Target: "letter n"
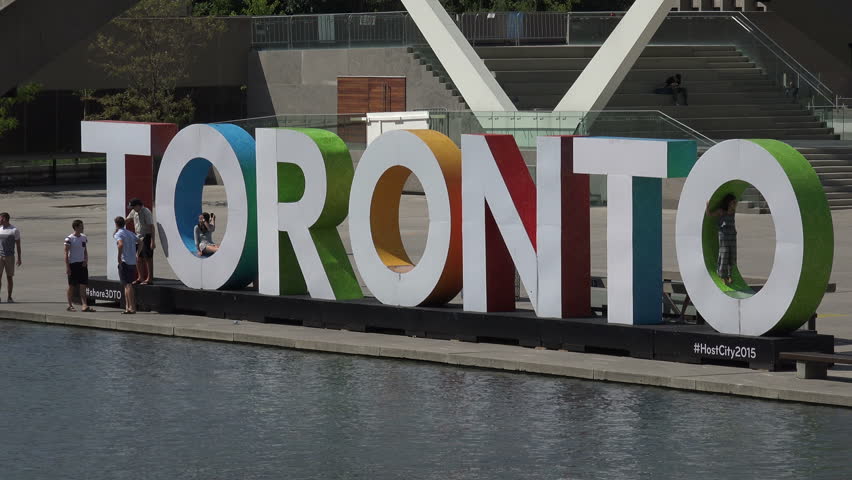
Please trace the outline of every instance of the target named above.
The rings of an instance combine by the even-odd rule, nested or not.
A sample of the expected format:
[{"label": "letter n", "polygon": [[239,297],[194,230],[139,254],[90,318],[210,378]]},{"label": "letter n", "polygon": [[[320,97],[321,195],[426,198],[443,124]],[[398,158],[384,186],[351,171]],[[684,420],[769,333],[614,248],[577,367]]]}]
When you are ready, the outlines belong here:
[{"label": "letter n", "polygon": [[[513,311],[515,307],[514,272],[516,268],[534,309],[540,316],[585,316],[590,314],[589,222],[588,175],[573,175],[571,165],[572,137],[540,139],[538,161],[538,188],[533,182],[523,158],[512,136],[506,135],[464,135],[462,140],[463,208],[464,308],[473,312]],[[564,201],[570,191],[578,203],[566,206]]]}]

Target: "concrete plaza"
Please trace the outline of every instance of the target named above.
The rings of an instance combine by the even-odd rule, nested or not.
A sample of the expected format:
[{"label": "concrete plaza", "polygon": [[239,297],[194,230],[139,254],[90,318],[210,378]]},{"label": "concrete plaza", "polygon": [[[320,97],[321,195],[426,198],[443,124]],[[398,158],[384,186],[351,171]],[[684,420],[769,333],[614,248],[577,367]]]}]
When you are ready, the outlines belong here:
[{"label": "concrete plaza", "polygon": [[[143,313],[129,319],[110,308],[100,307],[96,314],[65,313],[65,280],[62,238],[71,232],[71,221],[77,218],[84,220],[89,238],[90,275],[105,275],[106,220],[105,215],[105,190],[100,186],[28,188],[0,195],[0,211],[10,211],[13,223],[22,230],[23,262],[15,277],[15,304],[5,304],[5,284],[1,293],[0,318],[25,320],[231,341],[429,361],[664,386],[676,388],[852,406],[852,370],[837,366],[829,372],[830,380],[798,380],[793,372],[767,372],[728,367],[691,365],[588,354],[536,350],[508,346],[465,343],[249,323],[199,317]],[[836,351],[852,351],[852,247],[845,241],[852,233],[852,210],[833,212],[835,231],[835,258],[832,279],[838,291],[826,295],[819,310],[818,331],[837,336]],[[745,276],[767,276],[772,264],[774,249],[773,223],[770,215],[739,215],[739,264]],[[404,196],[400,212],[403,239],[415,260],[422,250],[427,222],[426,202],[423,196]],[[592,208],[592,270],[606,270],[606,208]],[[219,223],[215,238],[220,240],[227,226],[226,204],[223,187],[205,187],[204,210],[216,212]],[[678,270],[674,245],[675,210],[665,210],[663,216],[664,241],[663,264],[665,270]],[[157,277],[176,278],[158,247],[155,270]],[[349,242],[345,223],[340,230],[345,244]]]}]

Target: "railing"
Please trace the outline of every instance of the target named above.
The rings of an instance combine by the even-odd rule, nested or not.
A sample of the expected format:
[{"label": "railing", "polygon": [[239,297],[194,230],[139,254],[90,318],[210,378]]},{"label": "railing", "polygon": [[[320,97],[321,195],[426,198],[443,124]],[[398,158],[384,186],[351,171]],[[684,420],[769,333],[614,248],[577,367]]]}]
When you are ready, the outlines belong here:
[{"label": "railing", "polygon": [[384,13],[338,14],[252,17],[252,47],[257,48],[299,49],[314,48],[345,48],[379,46],[405,46],[425,43],[416,25],[406,12],[388,12]]},{"label": "railing", "polygon": [[825,122],[826,126],[833,129],[834,133],[840,137],[839,139],[845,141],[852,141],[852,112],[848,106],[851,99],[841,97],[838,99],[840,103],[838,107],[819,107],[814,109],[814,114],[823,122]]},{"label": "railing", "polygon": [[[430,128],[445,134],[459,145],[463,134],[499,133],[513,135],[521,148],[534,148],[537,136],[554,135],[588,135],[642,138],[694,139],[700,148],[710,147],[716,142],[665,114],[659,111],[619,110],[607,110],[588,112],[483,112],[436,110],[430,110]],[[366,132],[365,113],[349,113],[345,114],[318,114],[280,115],[227,121],[245,129],[253,135],[256,128],[318,128],[331,131],[342,137],[350,149],[356,150],[366,148]]]},{"label": "railing", "polygon": [[745,14],[738,12],[732,19],[740,24],[758,44],[753,44],[747,48],[743,48],[744,52],[764,68],[773,79],[787,90],[796,89],[798,99],[803,99],[811,108],[819,106],[837,106],[837,98],[830,88],[821,81],[819,75],[812,73],[783,48],[770,36],[764,32]]}]

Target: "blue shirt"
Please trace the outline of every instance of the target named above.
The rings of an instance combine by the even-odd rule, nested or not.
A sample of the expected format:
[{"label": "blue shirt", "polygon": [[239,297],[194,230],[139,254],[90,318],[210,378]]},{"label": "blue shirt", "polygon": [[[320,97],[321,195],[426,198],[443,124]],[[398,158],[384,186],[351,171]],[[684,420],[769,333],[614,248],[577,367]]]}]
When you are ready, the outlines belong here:
[{"label": "blue shirt", "polygon": [[136,265],[136,253],[137,237],[132,233],[124,228],[121,228],[113,235],[117,243],[120,239],[123,243],[123,247],[121,250],[121,261],[129,265]]}]

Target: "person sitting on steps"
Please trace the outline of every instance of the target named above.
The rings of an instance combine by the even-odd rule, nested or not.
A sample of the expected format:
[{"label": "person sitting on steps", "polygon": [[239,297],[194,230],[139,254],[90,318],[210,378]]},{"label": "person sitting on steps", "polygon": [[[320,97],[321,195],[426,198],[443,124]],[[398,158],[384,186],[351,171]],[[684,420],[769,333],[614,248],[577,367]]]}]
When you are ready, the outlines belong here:
[{"label": "person sitting on steps", "polygon": [[679,73],[667,78],[665,82],[665,87],[655,89],[654,93],[659,94],[665,94],[672,95],[675,106],[680,105],[679,98],[682,94],[683,100],[683,105],[688,106],[688,93],[686,88],[682,86],[683,84],[682,77]]}]

